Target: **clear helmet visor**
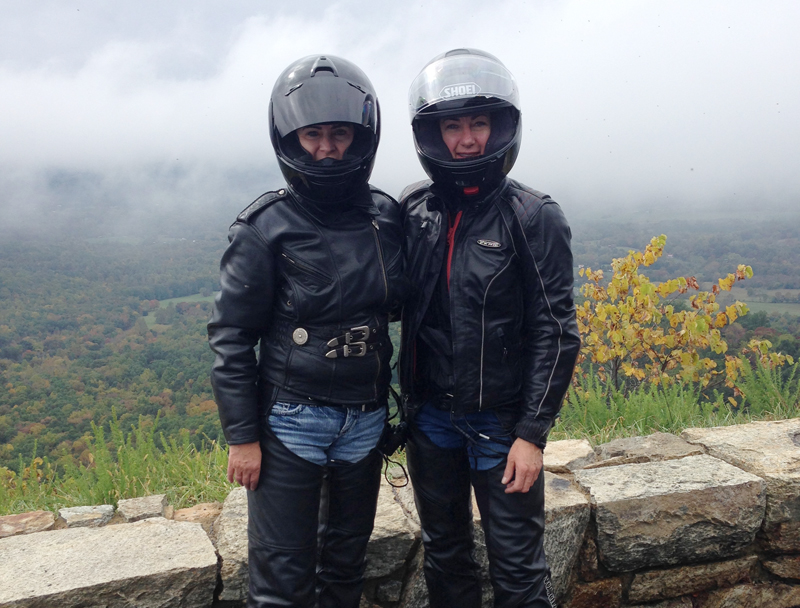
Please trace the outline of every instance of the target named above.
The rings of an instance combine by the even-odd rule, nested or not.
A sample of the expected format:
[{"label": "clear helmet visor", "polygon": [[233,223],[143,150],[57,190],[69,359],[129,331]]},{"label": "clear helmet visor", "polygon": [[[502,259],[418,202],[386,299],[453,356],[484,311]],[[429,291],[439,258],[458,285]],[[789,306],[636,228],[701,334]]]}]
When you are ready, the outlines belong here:
[{"label": "clear helmet visor", "polygon": [[460,114],[448,113],[445,117],[436,113],[417,117],[412,124],[415,140],[419,151],[429,158],[447,163],[466,164],[480,162],[483,158],[500,153],[513,142],[517,133],[520,114],[513,106],[495,100],[486,105],[468,106],[462,109]]},{"label": "clear helmet visor", "polygon": [[509,71],[495,58],[487,54],[474,54],[451,52],[435,59],[428,64],[412,83],[409,93],[409,109],[411,120],[423,114],[440,114],[456,111],[471,102],[475,103],[476,99],[496,100],[519,110],[519,95],[515,80]]}]

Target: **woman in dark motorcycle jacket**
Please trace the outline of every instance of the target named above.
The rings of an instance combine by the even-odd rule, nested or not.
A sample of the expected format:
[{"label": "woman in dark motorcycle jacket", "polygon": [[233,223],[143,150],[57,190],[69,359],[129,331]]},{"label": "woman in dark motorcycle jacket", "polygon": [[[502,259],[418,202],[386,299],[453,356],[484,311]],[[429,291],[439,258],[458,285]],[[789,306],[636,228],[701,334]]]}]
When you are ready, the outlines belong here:
[{"label": "woman in dark motorcycle jacket", "polygon": [[432,608],[478,608],[481,604],[480,576],[473,554],[470,484],[482,516],[495,601],[498,607],[555,607],[555,600],[542,545],[544,522],[542,451],[569,384],[580,345],[575,317],[570,229],[559,206],[549,197],[506,177],[517,157],[521,135],[520,102],[514,77],[493,55],[470,49],[457,49],[434,58],[413,82],[409,97],[413,131],[418,157],[432,180],[409,186],[401,196],[406,245],[407,274],[413,289],[403,311],[400,379],[411,428],[406,452],[425,544],[424,570]]},{"label": "woman in dark motorcycle jacket", "polygon": [[385,424],[392,346],[388,336],[388,317],[399,308],[402,292],[402,238],[398,203],[368,183],[379,138],[379,109],[372,85],[361,70],[346,60],[331,56],[311,56],[293,63],[277,80],[270,103],[271,139],[288,186],[261,196],[238,216],[229,233],[230,244],[221,261],[221,287],[208,328],[210,345],[216,355],[212,383],[226,440],[230,446],[228,477],[247,487],[250,585],[247,607],[286,606],[358,607],[362,589],[366,547],[376,510],[381,458],[375,448]]}]

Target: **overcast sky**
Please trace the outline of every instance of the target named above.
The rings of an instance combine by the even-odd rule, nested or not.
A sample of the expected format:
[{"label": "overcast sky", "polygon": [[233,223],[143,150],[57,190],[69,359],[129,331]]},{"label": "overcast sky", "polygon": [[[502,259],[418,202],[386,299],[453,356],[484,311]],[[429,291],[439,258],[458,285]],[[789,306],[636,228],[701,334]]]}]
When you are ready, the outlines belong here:
[{"label": "overcast sky", "polygon": [[523,106],[524,133],[521,153],[511,176],[553,196],[568,211],[602,207],[683,205],[708,208],[752,205],[754,209],[800,206],[800,2],[723,0],[551,1],[493,0],[426,1],[195,1],[0,0],[0,207],[5,221],[43,205],[76,175],[94,183],[93,196],[106,197],[113,188],[130,191],[127,203],[201,205],[232,196],[231,209],[241,208],[262,191],[281,186],[267,129],[267,106],[274,79],[292,61],[308,54],[327,53],[346,57],[364,69],[376,87],[383,112],[383,134],[372,182],[395,196],[408,183],[425,177],[413,151],[406,96],[411,81],[430,58],[448,49],[465,46],[484,49],[498,56],[518,79]]}]

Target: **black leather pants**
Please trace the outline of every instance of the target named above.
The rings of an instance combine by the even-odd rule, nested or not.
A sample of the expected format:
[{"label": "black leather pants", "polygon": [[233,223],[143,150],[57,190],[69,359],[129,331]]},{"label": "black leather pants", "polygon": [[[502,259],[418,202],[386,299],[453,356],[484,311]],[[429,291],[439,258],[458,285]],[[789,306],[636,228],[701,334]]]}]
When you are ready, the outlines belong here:
[{"label": "black leather pants", "polygon": [[357,608],[362,594],[366,548],[373,526],[380,480],[380,456],[375,450],[357,464],[345,463],[324,467],[309,462],[291,452],[270,433],[261,443],[262,465],[258,488],[248,492],[249,584],[247,608],[287,607],[296,608]]},{"label": "black leather pants", "polygon": [[435,445],[419,430],[413,432],[407,446],[408,465],[415,493],[415,499],[422,526],[422,536],[425,549],[424,571],[429,593],[431,608],[479,608],[481,604],[481,589],[478,566],[473,558],[472,517],[469,488],[472,482],[481,514],[489,560],[489,569],[497,608],[552,608],[556,606],[542,544],[544,527],[544,476],[540,475],[528,493],[504,494],[505,486],[500,483],[506,464],[505,460],[489,471],[471,471],[465,449],[443,449]]},{"label": "black leather pants", "polygon": [[469,466],[466,451],[460,448],[452,450],[438,448],[421,432],[415,431],[410,436],[406,446],[407,462],[414,490],[415,502],[422,526],[422,538],[425,548],[424,571],[431,608],[481,608],[481,585],[478,565],[474,558],[473,521],[470,500],[470,485]]}]

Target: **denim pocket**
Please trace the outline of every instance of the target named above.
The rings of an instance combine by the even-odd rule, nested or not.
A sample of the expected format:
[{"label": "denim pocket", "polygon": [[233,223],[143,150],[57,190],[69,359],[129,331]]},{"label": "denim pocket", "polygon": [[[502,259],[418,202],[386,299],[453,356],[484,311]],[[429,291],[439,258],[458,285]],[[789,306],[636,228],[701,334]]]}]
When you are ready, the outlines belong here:
[{"label": "denim pocket", "polygon": [[302,404],[295,404],[279,402],[276,402],[271,409],[270,415],[283,416],[291,416],[300,414],[308,405]]}]

